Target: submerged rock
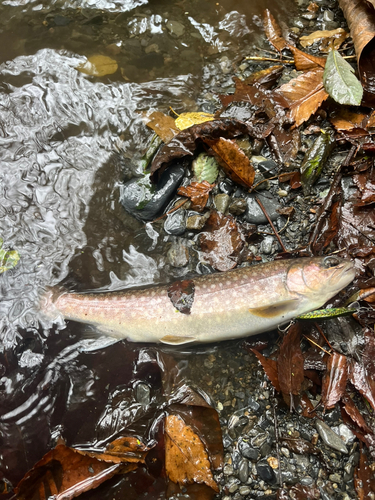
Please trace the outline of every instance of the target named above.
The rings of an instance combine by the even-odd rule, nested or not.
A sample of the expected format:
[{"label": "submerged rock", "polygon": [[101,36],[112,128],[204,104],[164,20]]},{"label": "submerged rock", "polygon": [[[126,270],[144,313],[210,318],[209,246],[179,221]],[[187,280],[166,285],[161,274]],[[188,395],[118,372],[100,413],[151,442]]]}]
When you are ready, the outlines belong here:
[{"label": "submerged rock", "polygon": [[269,193],[267,192],[260,194],[249,194],[247,197],[247,208],[244,216],[246,221],[251,223],[258,224],[264,224],[268,222],[266,217],[263,212],[256,200],[256,197],[260,200],[266,211],[271,220],[275,220],[279,217],[279,213],[277,211],[280,207],[278,200]]},{"label": "submerged rock", "polygon": [[151,182],[149,174],[145,175],[144,177],[130,180],[123,185],[120,192],[120,201],[124,208],[136,218],[141,220],[148,221],[152,220],[159,216],[174,195],[182,180],[185,173],[185,168],[178,164],[164,171],[160,178],[159,182],[155,185]]}]

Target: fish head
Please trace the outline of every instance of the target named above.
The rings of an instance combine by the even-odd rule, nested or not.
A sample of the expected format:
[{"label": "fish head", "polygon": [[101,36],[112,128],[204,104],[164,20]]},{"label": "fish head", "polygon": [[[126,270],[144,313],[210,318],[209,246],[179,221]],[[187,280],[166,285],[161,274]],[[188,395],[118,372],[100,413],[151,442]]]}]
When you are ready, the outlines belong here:
[{"label": "fish head", "polygon": [[350,283],[355,278],[355,271],[353,262],[347,259],[342,259],[335,256],[329,256],[325,257],[318,257],[307,259],[303,259],[303,263],[297,260],[293,263],[289,269],[286,280],[286,287],[290,292],[306,298],[322,305]]}]

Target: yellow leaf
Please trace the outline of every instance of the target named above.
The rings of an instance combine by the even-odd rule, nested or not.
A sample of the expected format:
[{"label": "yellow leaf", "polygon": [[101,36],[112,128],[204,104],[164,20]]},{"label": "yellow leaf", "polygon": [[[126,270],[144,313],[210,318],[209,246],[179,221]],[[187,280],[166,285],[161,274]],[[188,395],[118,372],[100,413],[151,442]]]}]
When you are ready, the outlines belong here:
[{"label": "yellow leaf", "polygon": [[76,69],[82,73],[92,76],[96,76],[101,77],[107,75],[112,74],[116,72],[118,68],[117,62],[109,57],[101,55],[94,55],[89,58],[86,62],[79,65]]},{"label": "yellow leaf", "polygon": [[146,125],[154,131],[161,139],[164,143],[168,143],[179,131],[176,127],[174,119],[170,116],[158,111],[154,111],[150,116],[144,115],[144,120],[146,121]]},{"label": "yellow leaf", "polygon": [[168,415],[165,420],[165,464],[167,475],[172,482],[180,484],[193,483],[205,483],[217,493],[219,489],[214,479],[210,467],[208,455],[202,442],[198,435],[178,416],[172,415]]},{"label": "yellow leaf", "polygon": [[[335,43],[340,45],[344,41],[348,34],[343,28],[338,28],[333,30],[326,30],[318,31],[314,32],[309,35],[300,37],[300,42],[301,46],[305,48],[320,40],[325,39],[336,39]],[[335,47],[336,49],[336,44]]]},{"label": "yellow leaf", "polygon": [[215,115],[209,113],[199,112],[193,112],[191,113],[181,113],[175,121],[176,126],[179,130],[183,130],[188,128],[196,124],[198,124],[213,120]]}]

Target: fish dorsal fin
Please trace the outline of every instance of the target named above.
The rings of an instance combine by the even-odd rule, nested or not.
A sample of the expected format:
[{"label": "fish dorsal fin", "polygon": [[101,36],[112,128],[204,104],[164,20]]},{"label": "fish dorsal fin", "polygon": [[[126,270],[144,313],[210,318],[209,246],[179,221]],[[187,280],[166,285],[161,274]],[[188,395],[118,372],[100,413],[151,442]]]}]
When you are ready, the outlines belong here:
[{"label": "fish dorsal fin", "polygon": [[277,316],[281,316],[291,312],[297,309],[299,302],[298,298],[292,299],[273,303],[266,306],[252,308],[248,308],[250,313],[256,316],[267,318],[272,318]]},{"label": "fish dorsal fin", "polygon": [[196,337],[181,337],[173,335],[166,335],[160,339],[160,342],[170,345],[181,345],[190,343],[196,341]]}]

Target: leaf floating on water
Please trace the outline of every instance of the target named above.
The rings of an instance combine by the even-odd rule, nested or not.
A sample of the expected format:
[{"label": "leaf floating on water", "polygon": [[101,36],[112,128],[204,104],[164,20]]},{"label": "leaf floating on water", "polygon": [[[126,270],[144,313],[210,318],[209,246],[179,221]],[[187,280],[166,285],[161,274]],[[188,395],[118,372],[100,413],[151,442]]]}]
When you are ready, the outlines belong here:
[{"label": "leaf floating on water", "polygon": [[334,49],[338,49],[345,39],[347,38],[348,34],[343,28],[339,28],[332,30],[321,30],[313,32],[309,35],[300,37],[299,41],[302,47],[306,48],[307,47],[318,41],[323,40],[327,43],[332,40],[333,42]]},{"label": "leaf floating on water", "polygon": [[76,69],[82,73],[92,76],[102,77],[103,76],[112,74],[116,72],[118,68],[118,65],[116,61],[107,56],[99,55],[94,55],[89,57],[85,63],[81,63]]},{"label": "leaf floating on water", "polygon": [[145,117],[146,125],[150,128],[161,138],[164,143],[168,143],[173,137],[179,133],[179,131],[175,124],[175,120],[170,116],[158,111],[154,111],[151,115]]},{"label": "leaf floating on water", "polygon": [[211,184],[215,182],[216,178],[217,178],[219,165],[216,159],[212,156],[210,156],[205,153],[201,153],[193,162],[192,167],[193,171],[199,182],[206,181]]},{"label": "leaf floating on water", "polygon": [[351,105],[360,105],[363,97],[363,89],[361,84],[354,74],[354,68],[341,56],[337,50],[331,50],[327,58],[323,77],[323,81],[325,89],[334,100],[340,104]]},{"label": "leaf floating on water", "polygon": [[225,171],[233,181],[247,187],[252,187],[255,176],[255,170],[249,159],[245,154],[238,146],[235,142],[229,139],[220,138],[215,141],[205,141],[212,149],[220,160],[221,165]]},{"label": "leaf floating on water", "polygon": [[199,112],[191,112],[187,113],[182,113],[176,118],[175,123],[176,127],[180,130],[186,129],[194,125],[203,123],[205,122],[214,120],[214,115],[209,113]]},{"label": "leaf floating on water", "polygon": [[209,193],[215,185],[205,181],[199,183],[193,182],[186,187],[180,187],[177,192],[178,195],[185,196],[191,199],[192,205],[191,209],[201,212],[205,207],[207,203],[209,195]]},{"label": "leaf floating on water", "polygon": [[18,252],[15,250],[6,250],[2,249],[3,240],[0,237],[0,273],[2,273],[15,267],[19,261],[20,257]]},{"label": "leaf floating on water", "polygon": [[193,431],[192,427],[188,426],[180,417],[173,415],[168,415],[165,420],[165,465],[167,474],[170,480],[178,484],[205,483],[216,492],[220,491],[214,479],[211,470],[207,452],[199,436]]}]

